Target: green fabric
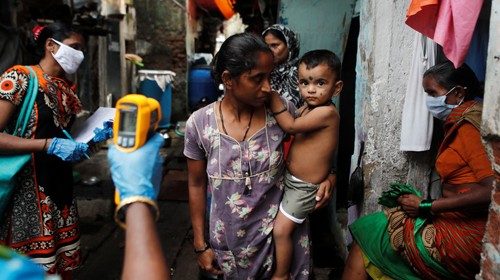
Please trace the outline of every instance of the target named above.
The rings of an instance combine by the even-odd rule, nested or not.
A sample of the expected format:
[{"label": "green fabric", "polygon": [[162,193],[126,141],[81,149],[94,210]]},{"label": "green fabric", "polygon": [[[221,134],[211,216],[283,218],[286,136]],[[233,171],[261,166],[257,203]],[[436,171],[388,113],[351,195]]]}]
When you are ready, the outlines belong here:
[{"label": "green fabric", "polygon": [[422,258],[426,265],[435,271],[439,272],[439,273],[447,278],[452,279],[454,278],[452,274],[432,257],[427,250],[424,245],[422,238],[421,230],[425,226],[426,222],[425,218],[418,217],[415,221],[414,228],[415,243]]},{"label": "green fabric", "polygon": [[11,257],[11,252],[8,248],[1,245],[0,246],[0,259],[7,259],[7,260],[11,259],[12,255]]},{"label": "green fabric", "polygon": [[397,201],[398,197],[404,194],[413,194],[418,196],[421,197],[422,195],[420,191],[416,189],[411,185],[406,184],[402,183],[392,183],[389,189],[383,192],[381,196],[378,201],[378,204],[391,208],[399,206],[399,205]]},{"label": "green fabric", "polygon": [[392,249],[387,230],[388,223],[387,218],[383,212],[377,212],[372,214],[362,217],[352,224],[349,228],[354,238],[368,259],[385,274],[395,279],[406,280],[413,280],[420,279],[399,255]]}]

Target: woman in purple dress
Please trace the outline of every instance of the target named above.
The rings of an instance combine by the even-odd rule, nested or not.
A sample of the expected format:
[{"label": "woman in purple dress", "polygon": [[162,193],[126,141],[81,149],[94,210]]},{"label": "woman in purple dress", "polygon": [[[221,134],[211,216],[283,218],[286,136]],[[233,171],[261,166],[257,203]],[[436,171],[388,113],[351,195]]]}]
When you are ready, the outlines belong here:
[{"label": "woman in purple dress", "polygon": [[[184,154],[188,158],[189,186],[189,200],[194,237],[194,246],[200,268],[208,273],[223,274],[225,279],[269,279],[272,274],[274,259],[274,250],[272,236],[273,225],[282,195],[284,163],[281,143],[285,135],[276,122],[271,111],[266,106],[270,90],[269,76],[273,68],[273,55],[261,38],[245,33],[232,36],[225,41],[214,61],[214,77],[225,86],[225,99],[211,104],[193,113],[187,123]],[[308,229],[307,223],[296,230],[292,279],[308,279],[311,269]],[[320,187],[317,207],[325,206],[331,196],[332,183],[327,180]],[[208,210],[209,228],[205,230],[205,216]],[[288,110],[294,113],[295,107],[288,101]],[[207,206],[207,194],[211,199]]]}]

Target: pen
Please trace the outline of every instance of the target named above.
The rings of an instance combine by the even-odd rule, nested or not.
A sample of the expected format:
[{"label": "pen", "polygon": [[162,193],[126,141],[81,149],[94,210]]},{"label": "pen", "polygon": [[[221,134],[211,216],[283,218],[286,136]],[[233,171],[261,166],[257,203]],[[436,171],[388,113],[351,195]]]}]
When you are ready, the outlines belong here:
[{"label": "pen", "polygon": [[[64,129],[62,129],[63,134],[70,140],[74,142],[76,142],[68,132]],[[89,155],[86,153],[84,153],[85,157],[88,159],[90,159]]]}]

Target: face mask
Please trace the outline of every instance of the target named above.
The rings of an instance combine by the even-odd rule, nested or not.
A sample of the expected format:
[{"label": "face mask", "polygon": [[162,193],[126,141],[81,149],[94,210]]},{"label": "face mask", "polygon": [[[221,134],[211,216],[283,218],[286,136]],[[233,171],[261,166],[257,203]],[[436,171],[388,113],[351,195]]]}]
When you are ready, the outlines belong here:
[{"label": "face mask", "polygon": [[59,48],[55,54],[52,54],[54,58],[67,74],[72,74],[76,72],[79,66],[83,60],[84,56],[83,52],[72,48],[54,39],[51,39],[59,45]]},{"label": "face mask", "polygon": [[427,95],[426,98],[426,104],[428,109],[434,117],[439,118],[437,119],[445,120],[454,108],[458,107],[462,102],[463,100],[459,102],[460,103],[455,105],[453,104],[447,104],[446,102],[446,98],[449,93],[453,91],[456,87],[453,87],[452,89],[448,91],[445,95],[439,96],[436,97]]}]

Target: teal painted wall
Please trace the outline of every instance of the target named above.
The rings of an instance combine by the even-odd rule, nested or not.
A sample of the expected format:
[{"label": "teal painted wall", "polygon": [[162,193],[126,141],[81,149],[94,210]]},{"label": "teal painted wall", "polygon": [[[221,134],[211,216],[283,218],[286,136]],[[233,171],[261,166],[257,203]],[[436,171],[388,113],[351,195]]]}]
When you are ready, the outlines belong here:
[{"label": "teal painted wall", "polygon": [[342,59],[350,25],[355,6],[356,0],[316,0],[312,1],[296,0],[281,0],[279,5],[278,22],[288,26],[299,34],[301,43],[301,54],[314,49],[328,49],[336,53]]}]

